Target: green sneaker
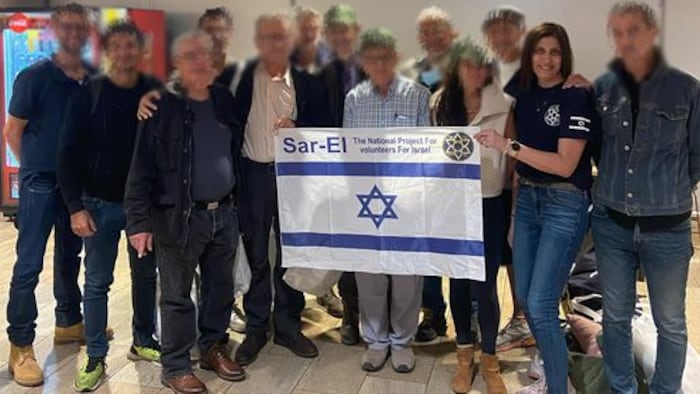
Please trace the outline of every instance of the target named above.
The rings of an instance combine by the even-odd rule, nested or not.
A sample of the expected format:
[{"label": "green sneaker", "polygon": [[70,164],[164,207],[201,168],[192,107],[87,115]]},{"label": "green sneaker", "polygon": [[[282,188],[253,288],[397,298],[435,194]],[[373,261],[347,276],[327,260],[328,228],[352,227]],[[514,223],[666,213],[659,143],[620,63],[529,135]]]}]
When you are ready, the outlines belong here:
[{"label": "green sneaker", "polygon": [[104,359],[89,358],[85,366],[79,370],[73,385],[74,390],[78,392],[91,392],[97,389],[102,382],[105,375],[105,366]]},{"label": "green sneaker", "polygon": [[129,353],[127,353],[127,357],[129,360],[136,361],[142,360],[159,364],[160,362],[160,354],[161,356],[160,348],[156,342],[148,346],[142,346],[132,345],[130,349]]}]

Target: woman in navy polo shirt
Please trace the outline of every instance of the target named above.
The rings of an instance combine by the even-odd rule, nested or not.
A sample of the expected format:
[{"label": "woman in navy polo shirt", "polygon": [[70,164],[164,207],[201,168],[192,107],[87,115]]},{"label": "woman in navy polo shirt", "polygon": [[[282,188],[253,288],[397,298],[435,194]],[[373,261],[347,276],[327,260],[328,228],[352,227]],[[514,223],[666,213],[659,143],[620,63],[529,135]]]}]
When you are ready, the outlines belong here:
[{"label": "woman in navy polo shirt", "polygon": [[513,252],[517,298],[526,311],[526,316],[544,360],[545,377],[523,392],[547,392],[553,394],[567,393],[567,347],[558,321],[558,303],[588,223],[589,193],[592,182],[590,155],[587,143],[591,137],[594,111],[588,91],[578,88],[562,88],[563,83],[572,71],[572,52],[566,31],[559,24],[545,23],[531,30],[526,37],[522,58],[521,80],[510,83],[505,90],[515,98],[515,119],[517,140],[509,140],[492,130],[484,130],[476,135],[477,141],[487,148],[499,150],[517,160],[514,192],[517,196],[513,215]]}]

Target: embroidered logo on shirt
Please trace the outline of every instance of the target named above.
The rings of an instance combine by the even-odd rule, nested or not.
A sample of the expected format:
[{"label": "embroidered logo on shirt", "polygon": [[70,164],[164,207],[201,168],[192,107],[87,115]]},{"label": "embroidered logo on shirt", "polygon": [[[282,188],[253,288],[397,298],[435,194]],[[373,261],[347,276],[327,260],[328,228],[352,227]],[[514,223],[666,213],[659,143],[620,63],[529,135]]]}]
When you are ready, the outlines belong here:
[{"label": "embroidered logo on shirt", "polygon": [[588,118],[580,116],[571,116],[569,123],[569,130],[576,130],[581,131],[590,132],[590,126],[591,120]]},{"label": "embroidered logo on shirt", "polygon": [[547,125],[551,127],[556,127],[560,125],[560,112],[559,105],[555,104],[548,107],[544,115],[544,120]]},{"label": "embroidered logo on shirt", "polygon": [[443,152],[451,159],[457,161],[463,161],[468,159],[473,154],[474,144],[471,138],[468,134],[461,132],[455,132],[447,135],[443,141]]}]

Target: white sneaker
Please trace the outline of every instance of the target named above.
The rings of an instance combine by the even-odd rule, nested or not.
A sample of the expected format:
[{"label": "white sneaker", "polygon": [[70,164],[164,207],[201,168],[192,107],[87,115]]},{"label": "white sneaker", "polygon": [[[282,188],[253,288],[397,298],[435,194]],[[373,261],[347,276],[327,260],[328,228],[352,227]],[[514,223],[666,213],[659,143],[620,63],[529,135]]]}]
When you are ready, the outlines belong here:
[{"label": "white sneaker", "polygon": [[246,324],[246,320],[244,315],[242,311],[234,304],[233,309],[231,314],[230,327],[232,330],[238,333],[245,334],[247,325]]},{"label": "white sneaker", "polygon": [[547,386],[545,376],[539,379],[535,382],[515,392],[515,394],[547,394]]},{"label": "white sneaker", "polygon": [[[534,383],[519,390],[514,393],[516,394],[546,394],[548,391],[548,387],[546,381],[546,379],[543,374],[543,377],[539,379]],[[577,394],[576,390],[573,386],[570,379],[567,379],[567,394]]]},{"label": "white sneaker", "polygon": [[535,345],[535,341],[530,330],[527,322],[525,319],[517,318],[513,318],[509,322],[499,333],[496,340],[496,348],[497,352],[507,351],[519,347],[529,347]]},{"label": "white sneaker", "polygon": [[527,374],[530,378],[534,380],[538,380],[544,376],[544,363],[541,357],[539,352],[537,352],[534,357],[531,361],[528,368]]}]

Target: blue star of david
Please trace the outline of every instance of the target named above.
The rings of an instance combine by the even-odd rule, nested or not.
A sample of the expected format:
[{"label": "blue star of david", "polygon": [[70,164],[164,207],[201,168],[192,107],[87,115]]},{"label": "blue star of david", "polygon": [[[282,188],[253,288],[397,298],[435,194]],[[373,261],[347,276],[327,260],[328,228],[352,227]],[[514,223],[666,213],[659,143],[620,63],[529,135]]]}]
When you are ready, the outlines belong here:
[{"label": "blue star of david", "polygon": [[[370,193],[365,195],[360,194],[356,195],[362,206],[357,218],[370,218],[378,230],[385,219],[399,219],[392,207],[397,197],[396,195],[384,195],[375,184]],[[370,207],[370,203],[376,199],[382,201],[384,204],[384,211],[380,214],[373,213]]]}]

